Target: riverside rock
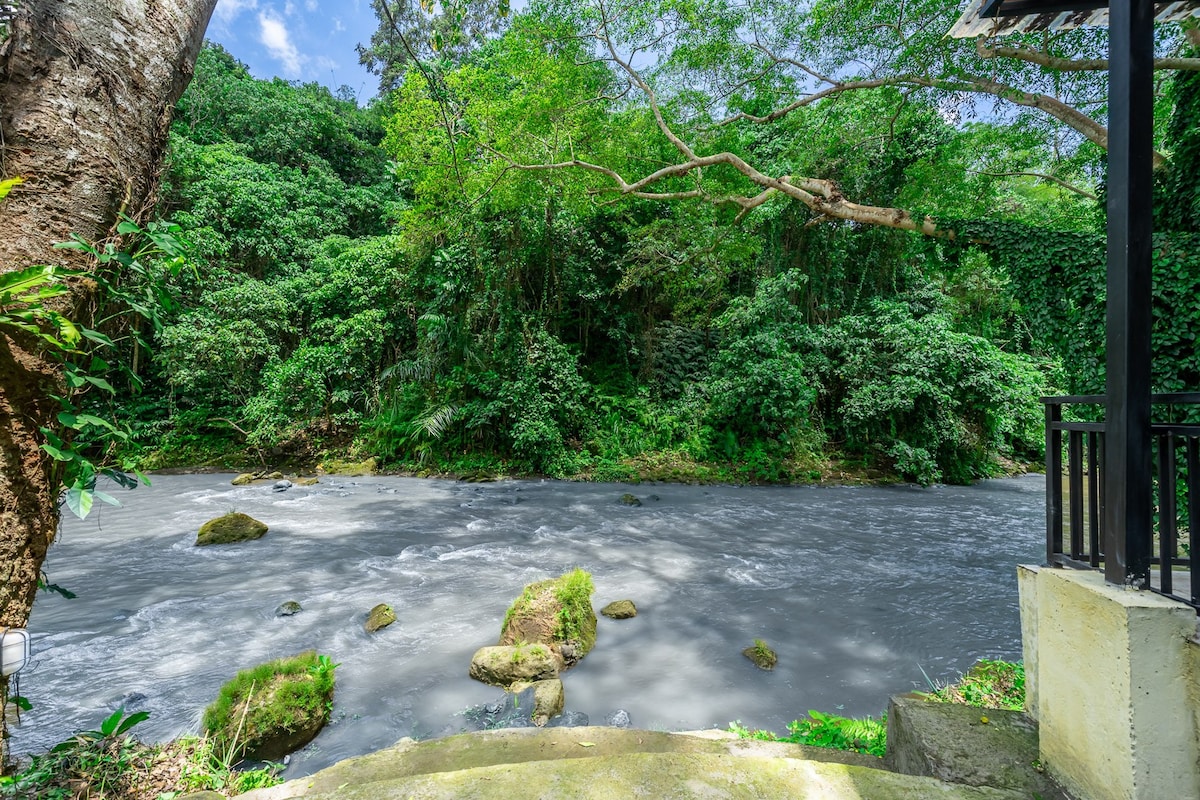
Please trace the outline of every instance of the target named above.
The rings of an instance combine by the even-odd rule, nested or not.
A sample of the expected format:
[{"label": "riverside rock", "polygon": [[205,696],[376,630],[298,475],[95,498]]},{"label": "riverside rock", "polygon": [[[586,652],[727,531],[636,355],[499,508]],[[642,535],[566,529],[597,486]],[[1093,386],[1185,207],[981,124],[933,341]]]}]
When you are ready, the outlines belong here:
[{"label": "riverside rock", "polygon": [[626,619],[635,617],[637,613],[636,607],[632,600],[619,600],[608,604],[599,612],[604,616],[614,619]]},{"label": "riverside rock", "polygon": [[620,497],[620,502],[626,505],[633,506],[642,506],[642,501],[637,497],[630,493],[625,493]]},{"label": "riverside rock", "polygon": [[262,537],[269,530],[267,525],[245,514],[238,512],[232,512],[204,523],[199,530],[195,544],[199,546],[230,543],[254,540]]},{"label": "riverside rock", "polygon": [[237,486],[248,485],[252,483],[255,479],[255,475],[252,473],[241,473],[231,480],[231,485]]},{"label": "riverside rock", "polygon": [[212,738],[219,752],[229,752],[233,758],[245,757],[255,760],[277,760],[310,742],[328,722],[334,691],[333,665],[325,658],[318,657],[315,651],[307,651],[296,656],[276,660],[242,671],[223,687],[216,701],[205,710],[202,723],[205,733]]},{"label": "riverside rock", "polygon": [[488,684],[507,688],[518,682],[532,682],[556,678],[560,668],[559,658],[547,645],[536,643],[530,644],[491,646],[480,648],[472,657],[469,672],[471,678]]},{"label": "riverside rock", "polygon": [[380,603],[372,608],[368,614],[364,627],[367,633],[373,633],[394,623],[397,618],[393,610],[388,604]]}]

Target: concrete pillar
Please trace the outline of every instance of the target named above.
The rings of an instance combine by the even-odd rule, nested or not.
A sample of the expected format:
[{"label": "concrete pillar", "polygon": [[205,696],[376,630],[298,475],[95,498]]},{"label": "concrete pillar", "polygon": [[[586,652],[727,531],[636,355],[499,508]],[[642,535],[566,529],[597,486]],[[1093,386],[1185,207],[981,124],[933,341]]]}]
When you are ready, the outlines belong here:
[{"label": "concrete pillar", "polygon": [[1099,572],[1029,567],[1019,568],[1023,638],[1026,650],[1027,700],[1039,725],[1039,757],[1051,775],[1077,796],[1098,800],[1163,800],[1167,798],[1200,798],[1200,707],[1200,662],[1193,639],[1197,630],[1196,614],[1190,607],[1146,591],[1135,591],[1107,583]]}]

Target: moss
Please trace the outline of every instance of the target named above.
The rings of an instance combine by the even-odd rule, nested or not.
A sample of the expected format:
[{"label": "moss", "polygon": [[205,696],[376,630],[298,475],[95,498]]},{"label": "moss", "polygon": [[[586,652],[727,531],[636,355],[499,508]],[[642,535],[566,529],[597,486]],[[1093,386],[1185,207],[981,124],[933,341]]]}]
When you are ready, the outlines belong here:
[{"label": "moss", "polygon": [[297,732],[320,727],[328,720],[334,689],[334,666],[327,657],[318,656],[315,651],[307,651],[293,657],[274,660],[240,672],[222,688],[217,698],[204,712],[202,727],[213,739],[218,751],[238,756],[255,753],[281,732]]},{"label": "moss", "polygon": [[326,459],[318,467],[327,474],[345,476],[358,476],[375,474],[377,467],[376,459],[372,457],[360,462],[352,462],[339,459]]},{"label": "moss", "polygon": [[199,530],[196,542],[196,546],[239,542],[252,540],[260,538],[267,532],[269,526],[245,514],[237,512],[232,512],[204,523]]},{"label": "moss", "polygon": [[766,670],[772,670],[775,666],[777,662],[777,657],[775,652],[768,646],[764,640],[756,638],[753,645],[743,651],[743,654],[753,662],[761,669]]},{"label": "moss", "polygon": [[594,584],[591,575],[582,569],[577,568],[557,578],[527,585],[505,614],[500,643],[506,645],[522,641],[552,645],[572,644],[578,650],[573,661],[583,657],[594,645],[596,633],[596,617],[589,599],[594,592]]}]

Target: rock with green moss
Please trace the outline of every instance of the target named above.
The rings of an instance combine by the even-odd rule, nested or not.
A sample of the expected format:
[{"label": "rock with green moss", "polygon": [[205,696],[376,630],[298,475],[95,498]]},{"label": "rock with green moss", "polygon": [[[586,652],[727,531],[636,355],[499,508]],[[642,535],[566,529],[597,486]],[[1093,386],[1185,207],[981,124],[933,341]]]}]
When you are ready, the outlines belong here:
[{"label": "rock with green moss", "polygon": [[255,479],[255,475],[252,473],[241,473],[231,480],[232,485],[237,486],[250,485]]},{"label": "rock with green moss", "polygon": [[761,639],[755,639],[752,646],[743,650],[743,654],[762,670],[772,670],[775,666],[777,662],[777,657],[775,652]]},{"label": "rock with green moss", "polygon": [[267,525],[245,514],[238,512],[231,512],[203,524],[199,531],[195,545],[199,546],[247,541],[260,538],[269,530]]},{"label": "rock with green moss", "polygon": [[508,688],[519,682],[533,682],[557,677],[562,663],[557,654],[547,645],[538,643],[523,643],[518,645],[491,646],[481,648],[473,655],[469,670],[470,677],[487,684]]},{"label": "rock with green moss", "polygon": [[367,633],[373,633],[394,623],[397,619],[393,609],[389,605],[384,603],[380,603],[373,607],[368,614],[364,627]]},{"label": "rock with green moss", "polygon": [[623,504],[631,506],[641,506],[642,504],[641,499],[630,493],[624,493],[620,499]]},{"label": "rock with green moss", "polygon": [[286,601],[278,606],[275,611],[275,617],[286,617],[293,616],[303,610],[301,604],[295,601]]},{"label": "rock with green moss", "polygon": [[595,644],[597,619],[591,603],[594,585],[590,574],[578,568],[556,578],[528,585],[507,611],[502,628],[499,645],[512,645],[524,642],[548,645],[561,660],[565,670],[582,659]]},{"label": "rock with green moss", "polygon": [[319,483],[319,479],[315,476],[298,476],[292,481],[295,485],[304,487],[316,485]]},{"label": "rock with green moss", "polygon": [[619,600],[608,604],[599,612],[604,616],[614,619],[626,619],[636,617],[637,611],[635,604],[630,600]]},{"label": "rock with green moss", "polygon": [[377,465],[375,458],[369,458],[361,462],[350,462],[337,459],[330,459],[323,462],[319,468],[324,474],[350,477],[372,475],[376,471]]},{"label": "rock with green moss", "polygon": [[334,690],[334,664],[327,657],[308,651],[292,657],[275,660],[240,672],[222,688],[216,700],[205,710],[202,723],[204,731],[213,740],[215,752],[229,753],[232,759],[277,760],[311,742],[329,720]]}]

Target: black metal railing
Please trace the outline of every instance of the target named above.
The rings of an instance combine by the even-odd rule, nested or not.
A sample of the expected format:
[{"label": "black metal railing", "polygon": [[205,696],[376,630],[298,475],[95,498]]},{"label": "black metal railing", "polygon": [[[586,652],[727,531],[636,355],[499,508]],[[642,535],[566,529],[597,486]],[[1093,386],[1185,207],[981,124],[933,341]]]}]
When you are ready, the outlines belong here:
[{"label": "black metal railing", "polygon": [[[1195,551],[1198,537],[1191,534],[1200,530],[1200,421],[1200,393],[1153,394],[1151,434],[1154,457],[1154,523],[1148,530],[1154,541],[1145,544],[1145,551],[1154,553],[1150,563],[1156,570],[1146,588],[1200,609],[1200,555]],[[1063,407],[1088,406],[1089,412],[1079,416],[1103,416],[1105,396],[1062,396],[1042,398],[1046,412],[1047,558],[1049,565],[1082,569],[1100,568],[1104,562],[1104,422],[1063,421]],[[1188,541],[1182,544],[1180,522],[1186,525]],[[1185,575],[1189,580],[1187,586],[1177,585]],[[1064,434],[1066,439],[1066,459],[1064,464]]]}]

